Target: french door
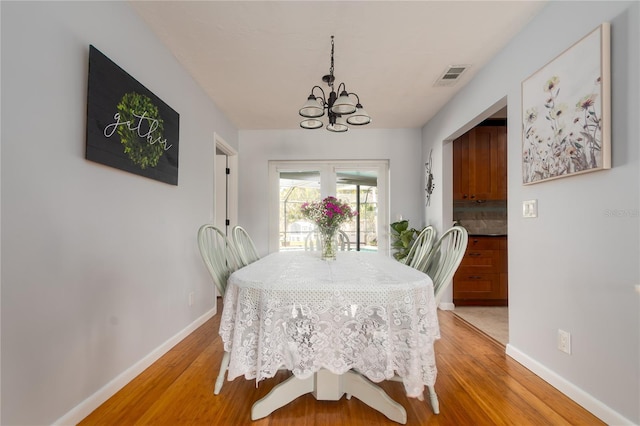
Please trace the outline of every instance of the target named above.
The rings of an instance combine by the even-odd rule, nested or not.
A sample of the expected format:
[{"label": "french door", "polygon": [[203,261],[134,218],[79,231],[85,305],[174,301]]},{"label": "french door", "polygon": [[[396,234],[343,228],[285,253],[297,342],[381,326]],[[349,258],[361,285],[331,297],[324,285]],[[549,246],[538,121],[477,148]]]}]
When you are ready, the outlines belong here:
[{"label": "french door", "polygon": [[270,203],[269,210],[269,251],[304,250],[304,241],[308,233],[314,230],[314,225],[301,216],[300,207],[304,202],[318,201],[330,195],[349,203],[358,214],[352,221],[344,224],[341,228],[349,237],[351,250],[368,251],[378,251],[385,254],[389,254],[388,223],[388,189],[389,173],[388,160],[354,161],[337,161],[269,161],[269,170]]}]

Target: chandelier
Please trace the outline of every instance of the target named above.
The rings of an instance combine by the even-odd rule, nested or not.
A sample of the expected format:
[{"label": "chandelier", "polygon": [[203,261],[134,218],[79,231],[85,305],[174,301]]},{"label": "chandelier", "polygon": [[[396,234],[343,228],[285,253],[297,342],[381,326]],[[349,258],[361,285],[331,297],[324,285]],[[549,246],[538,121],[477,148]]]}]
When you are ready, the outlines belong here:
[{"label": "chandelier", "polygon": [[[300,122],[300,126],[305,129],[315,129],[320,128],[325,124],[319,119],[324,115],[324,111],[327,110],[328,121],[327,130],[335,132],[344,132],[348,130],[347,124],[357,126],[365,125],[371,122],[371,118],[363,108],[357,94],[347,92],[344,82],[339,84],[337,92],[334,89],[334,37],[332,34],[331,39],[331,61],[329,73],[321,78],[331,89],[328,99],[320,86],[313,86],[306,102],[298,112],[304,119]],[[321,92],[321,96],[313,93],[317,89]],[[350,97],[352,96],[356,97],[356,102]],[[336,93],[340,93],[339,97]]]}]

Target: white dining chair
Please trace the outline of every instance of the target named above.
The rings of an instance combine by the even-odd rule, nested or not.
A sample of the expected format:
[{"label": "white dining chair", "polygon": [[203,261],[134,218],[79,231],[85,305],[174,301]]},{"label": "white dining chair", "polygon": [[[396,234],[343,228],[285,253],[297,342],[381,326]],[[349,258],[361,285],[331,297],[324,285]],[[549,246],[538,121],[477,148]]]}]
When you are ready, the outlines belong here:
[{"label": "white dining chair", "polygon": [[433,226],[429,225],[422,230],[412,245],[409,252],[403,260],[406,265],[419,269],[424,262],[432,247],[436,236],[436,231]]},{"label": "white dining chair", "polygon": [[[428,274],[433,281],[435,302],[437,306],[444,292],[450,283],[464,255],[468,241],[468,234],[466,229],[460,226],[454,226],[449,229],[439,238],[435,242],[423,260],[419,262],[415,267]],[[428,386],[430,403],[434,414],[439,414],[439,400],[434,386]],[[397,381],[402,381],[402,378],[396,375],[390,380]]]},{"label": "white dining chair", "polygon": [[450,285],[454,275],[462,260],[468,243],[468,233],[465,228],[456,225],[447,230],[434,244],[426,258],[417,268],[429,275],[433,282],[434,288],[434,295],[438,305],[445,289]]},{"label": "white dining chair", "polygon": [[[210,224],[205,224],[200,227],[198,231],[197,238],[199,249],[203,260],[210,274],[219,295],[224,298],[228,277],[241,266],[237,253],[233,244],[222,231]],[[229,353],[225,351],[222,360],[219,373],[214,388],[214,394],[219,394],[223,384],[229,363]]]},{"label": "white dining chair", "polygon": [[232,240],[235,246],[239,259],[243,266],[246,266],[260,259],[256,248],[251,238],[245,229],[241,226],[238,225],[233,227],[232,232]]}]

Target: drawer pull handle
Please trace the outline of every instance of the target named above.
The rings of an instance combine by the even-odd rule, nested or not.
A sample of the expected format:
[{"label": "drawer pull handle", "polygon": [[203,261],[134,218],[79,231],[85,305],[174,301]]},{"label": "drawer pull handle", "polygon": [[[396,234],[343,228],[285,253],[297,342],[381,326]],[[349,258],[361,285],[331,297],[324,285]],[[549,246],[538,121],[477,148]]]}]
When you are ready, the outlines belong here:
[{"label": "drawer pull handle", "polygon": [[481,253],[473,252],[471,253],[469,253],[468,256],[472,257],[476,257],[481,256]]}]

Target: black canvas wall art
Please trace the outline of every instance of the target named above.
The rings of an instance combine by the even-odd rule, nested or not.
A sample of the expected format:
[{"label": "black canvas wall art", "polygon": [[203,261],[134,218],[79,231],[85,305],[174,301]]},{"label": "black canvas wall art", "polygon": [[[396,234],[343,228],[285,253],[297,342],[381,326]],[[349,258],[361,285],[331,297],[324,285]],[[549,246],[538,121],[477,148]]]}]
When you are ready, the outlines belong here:
[{"label": "black canvas wall art", "polygon": [[179,114],[94,47],[90,45],[87,111],[86,159],[126,171],[174,185],[178,183]]}]

